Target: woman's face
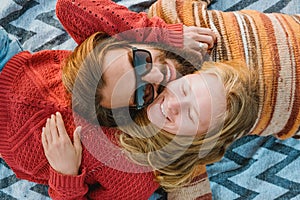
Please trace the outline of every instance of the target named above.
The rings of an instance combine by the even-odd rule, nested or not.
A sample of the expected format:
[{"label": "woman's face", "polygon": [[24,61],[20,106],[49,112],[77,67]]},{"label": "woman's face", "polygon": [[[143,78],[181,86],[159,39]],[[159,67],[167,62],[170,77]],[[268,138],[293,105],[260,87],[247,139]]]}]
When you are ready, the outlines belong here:
[{"label": "woman's face", "polygon": [[224,89],[223,85],[217,76],[209,73],[198,73],[196,74],[190,74],[169,83],[164,90],[147,109],[147,114],[150,121],[155,125],[173,134],[184,135],[188,135],[205,134],[213,125],[214,119],[225,113],[226,107],[226,102]]}]

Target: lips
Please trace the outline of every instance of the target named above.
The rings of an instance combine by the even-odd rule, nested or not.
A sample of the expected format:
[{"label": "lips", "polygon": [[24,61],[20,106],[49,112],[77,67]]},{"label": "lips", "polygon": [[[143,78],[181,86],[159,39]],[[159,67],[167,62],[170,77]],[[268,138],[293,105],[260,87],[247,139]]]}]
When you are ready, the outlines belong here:
[{"label": "lips", "polygon": [[170,82],[171,75],[170,68],[167,64],[166,66],[166,71],[165,78],[166,82]]},{"label": "lips", "polygon": [[163,98],[160,104],[160,109],[162,114],[166,119],[170,121],[170,117],[169,119],[167,112],[165,110],[163,102],[164,104],[164,98]]},{"label": "lips", "polygon": [[167,115],[164,109],[164,107],[162,103],[161,102],[160,109],[161,107],[161,111],[164,117],[167,118]]},{"label": "lips", "polygon": [[166,77],[167,82],[169,82],[176,79],[176,70],[173,64],[174,63],[168,62],[166,65],[167,70]]}]

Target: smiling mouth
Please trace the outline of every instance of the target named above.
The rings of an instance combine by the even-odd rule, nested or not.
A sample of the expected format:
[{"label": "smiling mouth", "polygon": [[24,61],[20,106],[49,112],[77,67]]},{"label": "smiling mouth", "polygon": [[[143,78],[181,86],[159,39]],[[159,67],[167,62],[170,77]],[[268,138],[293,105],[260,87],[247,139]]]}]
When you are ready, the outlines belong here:
[{"label": "smiling mouth", "polygon": [[169,119],[166,112],[165,113],[163,102],[163,100],[160,105],[161,112],[166,119],[169,120]]},{"label": "smiling mouth", "polygon": [[166,76],[165,80],[167,81],[165,82],[170,82],[171,77],[171,73],[170,68],[167,64],[166,66],[166,73],[165,77]]}]

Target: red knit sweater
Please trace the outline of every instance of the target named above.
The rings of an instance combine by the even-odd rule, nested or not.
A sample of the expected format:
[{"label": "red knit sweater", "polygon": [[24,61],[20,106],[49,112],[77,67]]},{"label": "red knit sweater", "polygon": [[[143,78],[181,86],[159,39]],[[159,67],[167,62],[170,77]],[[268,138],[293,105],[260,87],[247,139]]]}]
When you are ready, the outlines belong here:
[{"label": "red knit sweater", "polygon": [[[103,31],[112,36],[116,34],[123,38],[146,42],[162,42],[179,47],[183,47],[183,28],[182,24],[167,24],[160,18],[156,17],[149,19],[146,13],[138,13],[129,11],[127,8],[114,3],[109,0],[58,0],[56,10],[57,15],[66,30],[79,45],[82,42],[89,36],[98,31]],[[146,27],[152,27],[152,29],[143,29]]]},{"label": "red knit sweater", "polygon": [[[158,188],[158,184],[154,181],[152,172],[144,172],[142,168],[129,162],[111,142],[116,131],[112,129],[92,126],[76,116],[72,111],[70,98],[61,81],[61,63],[71,53],[68,51],[46,50],[36,53],[22,52],[15,56],[9,61],[0,75],[0,154],[19,178],[49,185],[49,193],[52,199],[135,199],[148,199],[154,191]],[[136,14],[107,0],[96,1],[78,0],[58,0],[57,9],[57,15],[73,38],[79,43],[96,31],[104,31],[110,34],[114,34],[131,28],[149,26],[163,27],[168,29],[163,30],[163,37],[158,37],[158,32],[147,33],[139,32],[139,40],[160,41],[170,43],[178,46],[182,45],[182,25],[167,26],[158,18],[150,20],[143,14]],[[66,176],[58,173],[51,168],[44,155],[41,140],[41,131],[48,117],[57,111],[61,111],[67,131],[72,139],[72,134],[76,126],[82,125],[83,158],[80,169],[81,173],[77,176]],[[118,24],[117,30],[111,23]],[[109,137],[107,141],[105,136]]]}]

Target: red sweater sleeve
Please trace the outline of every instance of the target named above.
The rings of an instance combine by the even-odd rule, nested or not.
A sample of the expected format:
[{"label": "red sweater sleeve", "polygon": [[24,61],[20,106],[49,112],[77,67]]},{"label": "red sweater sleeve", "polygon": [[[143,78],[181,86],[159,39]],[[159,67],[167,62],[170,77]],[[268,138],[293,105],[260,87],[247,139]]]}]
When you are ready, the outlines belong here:
[{"label": "red sweater sleeve", "polygon": [[[160,42],[179,47],[183,47],[183,28],[182,24],[167,24],[160,18],[156,17],[149,19],[146,13],[138,13],[130,11],[125,7],[117,4],[109,0],[57,0],[56,11],[57,16],[64,27],[74,40],[79,44],[83,42],[89,36],[96,32],[102,31],[112,36],[119,33],[123,33],[125,31],[132,30],[130,34],[126,34],[121,38],[133,40],[139,42]],[[143,29],[146,27],[153,27],[150,29]]]},{"label": "red sweater sleeve", "polygon": [[83,169],[81,174],[77,176],[69,176],[61,174],[57,172],[53,169],[50,167],[49,191],[49,193],[50,197],[54,200],[83,200],[87,199],[85,196],[88,191],[88,187],[86,183],[84,182],[85,180],[85,175],[86,173],[84,169]]}]

